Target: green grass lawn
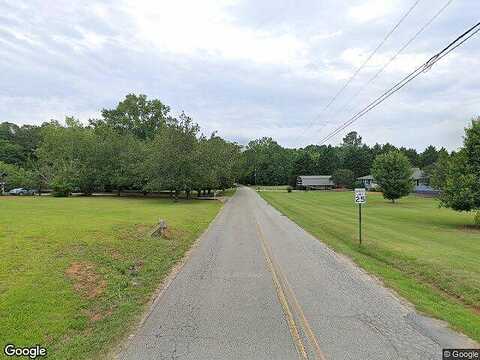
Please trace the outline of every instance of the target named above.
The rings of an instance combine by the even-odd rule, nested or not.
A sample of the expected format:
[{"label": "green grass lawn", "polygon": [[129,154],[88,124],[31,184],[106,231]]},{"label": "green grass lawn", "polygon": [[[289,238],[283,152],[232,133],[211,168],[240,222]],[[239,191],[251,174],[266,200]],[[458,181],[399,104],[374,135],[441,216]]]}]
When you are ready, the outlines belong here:
[{"label": "green grass lawn", "polygon": [[428,198],[411,196],[402,199],[396,204],[389,203],[378,193],[369,193],[367,203],[363,210],[364,226],[363,247],[358,246],[358,235],[357,208],[353,204],[353,192],[297,192],[293,193],[273,192],[260,192],[261,196],[302,227],[334,249],[349,256],[357,263],[371,273],[380,277],[389,286],[416,305],[419,310],[449,322],[452,327],[465,333],[480,342],[480,230],[472,227],[473,215],[455,212],[449,209],[439,208],[437,200]]},{"label": "green grass lawn", "polygon": [[[3,356],[3,347],[7,342],[20,346],[33,346],[37,344],[47,347],[50,359],[93,359],[104,358],[110,349],[129,329],[145,309],[153,293],[170,270],[219,211],[221,204],[216,201],[182,201],[175,203],[168,199],[148,198],[85,197],[65,198],[41,197],[0,197],[0,343]],[[164,218],[169,226],[168,239],[150,238],[149,231],[159,218]]]},{"label": "green grass lawn", "polygon": [[233,196],[236,192],[237,188],[235,187],[227,189],[223,192],[222,191],[222,196],[230,197],[234,197]]}]

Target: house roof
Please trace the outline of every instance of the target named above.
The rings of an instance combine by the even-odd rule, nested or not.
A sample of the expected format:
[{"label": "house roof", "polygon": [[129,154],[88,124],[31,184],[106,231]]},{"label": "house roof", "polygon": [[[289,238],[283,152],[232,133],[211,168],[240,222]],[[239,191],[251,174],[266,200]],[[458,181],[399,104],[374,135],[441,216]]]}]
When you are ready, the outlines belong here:
[{"label": "house roof", "polygon": [[367,175],[365,176],[363,176],[356,179],[360,180],[372,180],[374,179],[372,175]]},{"label": "house roof", "polygon": [[[424,171],[417,167],[415,167],[410,170],[412,170],[412,174],[411,178],[414,180],[418,180],[427,178],[427,176]],[[373,176],[371,175],[367,175],[362,177],[357,178],[357,180],[374,180]]]},{"label": "house roof", "polygon": [[330,179],[331,177],[331,175],[315,175],[313,176],[299,176],[300,178],[305,179]]},{"label": "house roof", "polygon": [[331,175],[315,175],[313,176],[301,176],[297,177],[300,178],[302,182],[302,185],[313,185],[311,186],[320,185],[334,185],[334,184],[331,179]]}]

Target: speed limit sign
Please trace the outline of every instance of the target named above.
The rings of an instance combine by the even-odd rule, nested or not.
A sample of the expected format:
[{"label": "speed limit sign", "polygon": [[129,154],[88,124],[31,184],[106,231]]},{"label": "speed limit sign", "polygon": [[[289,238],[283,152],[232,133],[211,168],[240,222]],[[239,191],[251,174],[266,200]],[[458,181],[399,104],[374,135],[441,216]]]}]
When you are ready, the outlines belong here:
[{"label": "speed limit sign", "polygon": [[359,240],[360,246],[362,243],[362,206],[366,201],[366,190],[363,188],[357,188],[355,189],[354,190],[354,200],[357,205],[358,203],[359,212],[358,217],[359,215]]},{"label": "speed limit sign", "polygon": [[360,204],[362,204],[366,202],[366,190],[363,188],[356,188],[354,191],[355,197],[354,195],[355,203]]}]

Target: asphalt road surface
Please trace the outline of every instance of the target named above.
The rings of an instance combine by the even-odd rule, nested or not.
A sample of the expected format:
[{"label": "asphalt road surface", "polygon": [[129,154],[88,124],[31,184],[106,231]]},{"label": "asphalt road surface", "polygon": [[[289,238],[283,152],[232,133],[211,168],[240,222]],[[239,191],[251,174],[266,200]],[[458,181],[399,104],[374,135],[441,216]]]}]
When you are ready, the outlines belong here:
[{"label": "asphalt road surface", "polygon": [[473,347],[468,339],[446,328],[444,324],[418,314],[407,304],[347,260],[332,251],[270,206],[251,189],[242,186],[224,208],[201,239],[184,266],[153,306],[147,318],[127,342],[118,357],[122,359],[313,359],[380,359],[442,359],[442,348]]}]

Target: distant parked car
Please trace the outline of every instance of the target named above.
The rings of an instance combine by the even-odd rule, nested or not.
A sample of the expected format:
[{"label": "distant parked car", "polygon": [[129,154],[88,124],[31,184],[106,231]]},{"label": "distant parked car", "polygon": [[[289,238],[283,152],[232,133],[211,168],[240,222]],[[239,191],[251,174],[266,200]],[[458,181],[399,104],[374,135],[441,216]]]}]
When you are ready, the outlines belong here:
[{"label": "distant parked car", "polygon": [[17,195],[21,196],[26,195],[35,195],[37,192],[37,190],[21,188],[16,188],[9,191],[10,196],[11,195]]}]

